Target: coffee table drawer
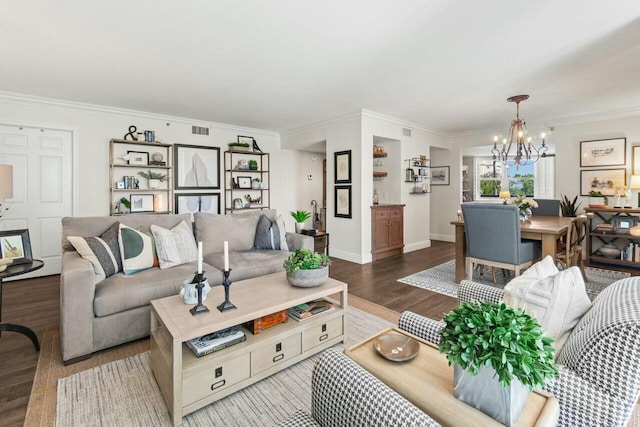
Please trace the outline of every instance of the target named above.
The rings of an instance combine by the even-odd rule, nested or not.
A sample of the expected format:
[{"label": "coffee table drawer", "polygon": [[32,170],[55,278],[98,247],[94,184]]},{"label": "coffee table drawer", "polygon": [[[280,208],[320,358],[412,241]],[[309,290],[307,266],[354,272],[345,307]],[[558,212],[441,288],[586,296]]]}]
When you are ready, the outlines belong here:
[{"label": "coffee table drawer", "polygon": [[267,369],[282,363],[297,355],[301,354],[301,338],[300,333],[296,333],[281,340],[263,347],[251,352],[251,368],[252,376]]},{"label": "coffee table drawer", "polygon": [[250,377],[250,358],[249,354],[244,354],[226,362],[217,364],[212,363],[210,368],[205,368],[202,372],[183,378],[183,404],[189,404],[216,393],[225,389],[230,386]]},{"label": "coffee table drawer", "polygon": [[302,331],[302,350],[306,351],[321,344],[326,341],[343,334],[343,317],[338,317],[329,320],[326,322]]}]

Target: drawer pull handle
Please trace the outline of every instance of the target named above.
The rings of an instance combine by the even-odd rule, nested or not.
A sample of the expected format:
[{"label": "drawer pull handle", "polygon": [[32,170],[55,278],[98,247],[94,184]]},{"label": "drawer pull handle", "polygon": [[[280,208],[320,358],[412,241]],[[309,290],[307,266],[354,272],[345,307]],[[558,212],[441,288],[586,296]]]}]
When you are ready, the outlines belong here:
[{"label": "drawer pull handle", "polygon": [[319,341],[323,341],[327,339],[328,338],[328,334],[324,334],[319,337]]},{"label": "drawer pull handle", "polygon": [[275,348],[276,350],[276,352],[278,352],[282,351],[282,345],[281,343],[277,343]]},{"label": "drawer pull handle", "polygon": [[275,363],[283,359],[284,358],[284,354],[278,354],[280,355],[276,355],[273,359],[274,364]]},{"label": "drawer pull handle", "polygon": [[220,381],[212,384],[211,387],[211,389],[212,391],[225,385],[226,381],[224,379]]},{"label": "drawer pull handle", "polygon": [[321,327],[321,332],[326,332],[326,324],[323,324]]}]

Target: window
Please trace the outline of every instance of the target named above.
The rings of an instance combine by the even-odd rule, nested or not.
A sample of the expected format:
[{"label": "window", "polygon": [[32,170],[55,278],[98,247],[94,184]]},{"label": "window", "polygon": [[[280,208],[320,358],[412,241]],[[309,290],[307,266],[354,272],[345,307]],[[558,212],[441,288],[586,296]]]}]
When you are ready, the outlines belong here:
[{"label": "window", "polygon": [[491,198],[498,198],[503,180],[508,186],[511,196],[523,194],[530,197],[547,198],[553,198],[555,191],[555,156],[548,156],[535,163],[516,168],[513,162],[509,161],[507,167],[499,161],[494,161],[489,157],[483,158],[479,157],[475,158],[476,184],[476,200]]}]

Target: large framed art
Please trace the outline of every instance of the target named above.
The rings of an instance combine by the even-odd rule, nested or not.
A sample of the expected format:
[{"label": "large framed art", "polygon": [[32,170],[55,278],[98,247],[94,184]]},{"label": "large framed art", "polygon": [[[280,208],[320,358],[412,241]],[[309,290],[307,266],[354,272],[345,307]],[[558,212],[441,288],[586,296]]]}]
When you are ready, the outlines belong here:
[{"label": "large framed art", "polygon": [[175,171],[175,190],[185,190],[189,189],[206,190],[220,189],[220,148],[191,145],[186,145],[176,144],[174,147]]},{"label": "large framed art", "polygon": [[610,139],[580,141],[580,167],[586,167],[621,166],[626,164],[626,138],[614,138]]},{"label": "large framed art", "polygon": [[618,168],[614,169],[601,169],[581,170],[581,196],[588,196],[591,191],[601,192],[603,195],[612,196],[616,194],[616,189],[624,188],[626,184],[626,168]]}]

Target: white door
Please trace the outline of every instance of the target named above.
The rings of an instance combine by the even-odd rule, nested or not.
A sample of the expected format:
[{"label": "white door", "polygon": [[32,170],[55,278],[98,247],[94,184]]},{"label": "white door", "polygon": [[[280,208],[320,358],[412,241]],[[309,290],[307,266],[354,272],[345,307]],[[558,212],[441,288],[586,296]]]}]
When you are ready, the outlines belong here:
[{"label": "white door", "polygon": [[60,273],[61,257],[61,217],[72,215],[72,132],[66,131],[4,125],[0,125],[0,164],[13,164],[13,198],[9,205],[9,210],[0,221],[0,229],[7,230],[28,229],[30,237],[33,258],[43,260],[45,265],[42,269],[27,275],[16,277],[21,278],[42,276]]}]

